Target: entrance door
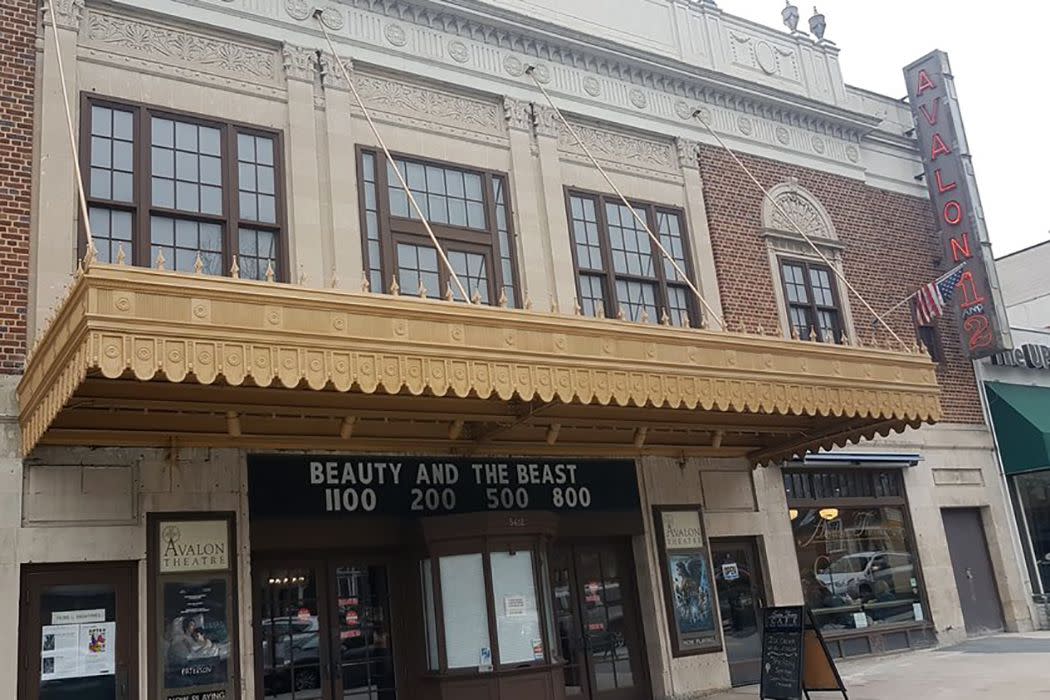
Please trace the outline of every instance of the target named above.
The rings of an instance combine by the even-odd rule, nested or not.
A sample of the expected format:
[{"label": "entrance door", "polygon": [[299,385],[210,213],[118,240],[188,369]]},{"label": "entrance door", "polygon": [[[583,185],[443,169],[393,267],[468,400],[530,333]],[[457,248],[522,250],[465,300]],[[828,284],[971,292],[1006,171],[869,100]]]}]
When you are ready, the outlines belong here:
[{"label": "entrance door", "polygon": [[566,696],[581,696],[595,700],[637,700],[650,697],[640,630],[637,599],[634,586],[632,561],[627,544],[558,544],[553,548],[551,572],[558,641],[561,658],[565,661]]},{"label": "entrance door", "polygon": [[711,539],[715,580],[732,686],[738,686],[759,683],[761,675],[761,657],[760,612],[765,600],[763,579],[756,545],[754,539]]},{"label": "entrance door", "polygon": [[987,546],[980,511],[974,508],[943,509],[942,514],[949,550],[967,633],[971,635],[985,634],[1004,630],[1004,625],[998,592]]},{"label": "entrance door", "polygon": [[256,648],[259,655],[257,682],[263,698],[279,700],[396,700],[395,679],[390,624],[387,566],[338,560],[316,560],[260,565],[256,579],[255,606],[259,614]]},{"label": "entrance door", "polygon": [[20,646],[19,697],[26,700],[132,700],[137,697],[137,609],[136,562],[81,565],[23,566]]}]

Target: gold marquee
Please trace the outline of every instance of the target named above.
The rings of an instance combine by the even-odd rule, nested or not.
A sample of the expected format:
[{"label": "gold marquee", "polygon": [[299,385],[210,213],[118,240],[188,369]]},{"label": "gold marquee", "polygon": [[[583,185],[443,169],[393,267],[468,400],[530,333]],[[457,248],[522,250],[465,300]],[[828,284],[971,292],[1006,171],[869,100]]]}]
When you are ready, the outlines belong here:
[{"label": "gold marquee", "polygon": [[680,328],[380,294],[361,293],[97,264],[79,277],[30,359],[18,391],[24,452],[40,444],[155,446],[235,446],[250,449],[281,449],[614,456],[644,454],[746,457],[756,464],[938,420],[939,392],[933,366],[925,355],[874,348],[829,345],[758,335]]}]

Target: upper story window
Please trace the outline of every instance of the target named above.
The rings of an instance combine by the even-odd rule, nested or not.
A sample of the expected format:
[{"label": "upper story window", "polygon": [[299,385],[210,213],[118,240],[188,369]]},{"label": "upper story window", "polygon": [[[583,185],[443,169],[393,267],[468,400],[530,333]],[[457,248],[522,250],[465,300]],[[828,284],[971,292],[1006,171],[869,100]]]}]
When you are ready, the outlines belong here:
[{"label": "upper story window", "polygon": [[830,338],[837,343],[842,341],[843,326],[837,292],[832,271],[825,265],[799,260],[781,259],[780,264],[790,324],[801,339],[806,340],[814,339],[826,342]]},{"label": "upper story window", "polygon": [[504,296],[508,305],[520,305],[506,175],[398,156],[388,163],[383,153],[361,149],[360,153],[361,197],[364,238],[364,257],[371,290],[388,291],[394,278],[403,294],[416,294],[422,289],[431,298],[442,298],[449,289],[456,300],[463,301],[462,295],[454,284],[394,172],[395,167],[400,170],[468,295],[488,304],[495,304]]},{"label": "upper story window", "polygon": [[285,278],[279,135],[265,130],[180,115],[143,106],[88,100],[84,112],[86,139],[83,144],[90,222],[99,261],[116,262],[121,248],[130,263],[153,268],[162,256],[166,269],[195,273],[199,258],[204,274],[229,274],[236,256],[240,277],[265,280],[269,268],[279,280]]},{"label": "upper story window", "polygon": [[[622,308],[626,320],[658,323],[666,312],[671,324],[682,326],[696,325],[700,318],[688,285],[680,277],[671,262],[665,259],[646,231],[619,198],[597,194],[568,191],[569,216],[577,274],[578,298],[584,314],[594,316],[600,312],[609,317],[616,317]],[[683,216],[681,210],[649,204],[632,204],[682,270],[692,276]]]}]

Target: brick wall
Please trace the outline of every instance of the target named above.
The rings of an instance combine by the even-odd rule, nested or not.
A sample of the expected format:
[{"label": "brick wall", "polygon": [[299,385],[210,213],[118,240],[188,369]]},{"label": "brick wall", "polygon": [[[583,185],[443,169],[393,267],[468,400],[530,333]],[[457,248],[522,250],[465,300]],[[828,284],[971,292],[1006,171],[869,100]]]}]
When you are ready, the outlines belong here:
[{"label": "brick wall", "polygon": [[[881,190],[851,179],[761,158],[740,156],[767,189],[793,176],[827,208],[843,248],[842,259],[846,277],[879,313],[939,274],[938,260],[941,247],[929,209],[928,200]],[[704,147],[700,159],[712,244],[726,319],[733,328],[743,321],[751,330],[760,323],[769,330],[779,323],[765,240],[761,236],[763,195],[722,149]],[[950,315],[937,322],[946,359],[936,372],[942,389],[942,404],[947,422],[983,423],[972,365],[962,357],[954,320]],[[909,345],[916,336],[907,304],[886,319]],[[857,299],[850,299],[855,329],[868,344],[873,317]],[[889,334],[883,331],[879,343],[888,342]],[[840,296],[848,293],[839,283]]]},{"label": "brick wall", "polygon": [[31,0],[3,0],[0,4],[0,99],[0,374],[16,374],[22,372],[26,346],[30,229],[30,198],[32,162],[32,120],[33,116],[36,15],[36,4]]}]

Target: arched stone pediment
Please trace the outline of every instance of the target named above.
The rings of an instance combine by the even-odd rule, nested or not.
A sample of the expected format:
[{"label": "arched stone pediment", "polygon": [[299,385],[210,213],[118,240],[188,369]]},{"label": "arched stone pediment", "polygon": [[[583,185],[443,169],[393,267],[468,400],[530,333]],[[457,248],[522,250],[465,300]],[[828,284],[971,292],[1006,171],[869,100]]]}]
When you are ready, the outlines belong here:
[{"label": "arched stone pediment", "polygon": [[822,240],[838,240],[833,224],[829,215],[817,198],[792,180],[773,187],[769,194],[779,206],[775,207],[766,199],[763,206],[763,228],[795,235],[799,235],[792,221],[809,237]]}]

